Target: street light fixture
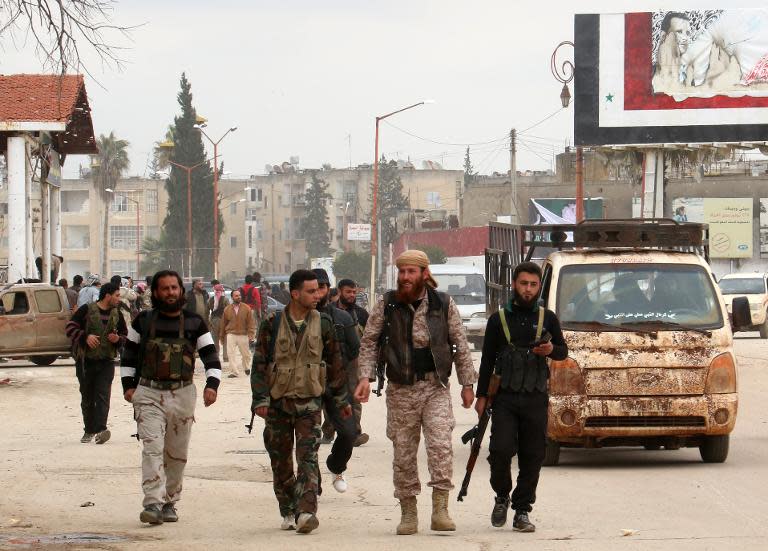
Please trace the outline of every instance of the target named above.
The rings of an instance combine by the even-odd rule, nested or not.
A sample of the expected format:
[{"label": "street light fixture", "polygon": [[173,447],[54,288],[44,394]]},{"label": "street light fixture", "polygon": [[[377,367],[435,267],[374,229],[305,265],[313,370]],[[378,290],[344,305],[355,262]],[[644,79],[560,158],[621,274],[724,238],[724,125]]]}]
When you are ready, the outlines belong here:
[{"label": "street light fixture", "polygon": [[377,273],[376,267],[378,251],[377,246],[377,207],[378,185],[379,159],[379,125],[381,121],[389,117],[402,112],[422,105],[435,103],[433,99],[426,99],[419,102],[375,118],[375,150],[373,191],[372,200],[371,231],[371,267],[370,288],[371,304],[375,304],[375,284]]},{"label": "street light fixture", "polygon": [[105,188],[105,192],[119,196],[135,204],[136,206],[136,258],[137,264],[136,269],[135,278],[138,279],[140,272],[140,205],[139,201],[131,198],[124,194],[117,193],[111,188]]},{"label": "street light fixture", "polygon": [[218,180],[219,176],[218,171],[218,145],[229,133],[237,130],[236,126],[230,127],[219,139],[215,141],[206,133],[204,129],[207,125],[205,121],[200,124],[194,125],[208,141],[213,145],[214,151],[214,172],[213,193],[214,199],[213,212],[214,220],[213,259],[213,264],[214,278],[218,279],[218,265],[219,243],[218,221],[219,215],[218,202],[216,199],[218,196]]}]

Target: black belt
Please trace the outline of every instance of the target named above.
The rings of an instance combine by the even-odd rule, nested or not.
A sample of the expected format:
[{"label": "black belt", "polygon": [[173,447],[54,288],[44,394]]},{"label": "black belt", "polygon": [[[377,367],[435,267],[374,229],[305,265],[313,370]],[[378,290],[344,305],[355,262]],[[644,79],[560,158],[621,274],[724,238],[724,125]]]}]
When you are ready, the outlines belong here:
[{"label": "black belt", "polygon": [[160,390],[176,390],[191,385],[193,381],[154,380],[141,377],[139,380],[139,385]]}]

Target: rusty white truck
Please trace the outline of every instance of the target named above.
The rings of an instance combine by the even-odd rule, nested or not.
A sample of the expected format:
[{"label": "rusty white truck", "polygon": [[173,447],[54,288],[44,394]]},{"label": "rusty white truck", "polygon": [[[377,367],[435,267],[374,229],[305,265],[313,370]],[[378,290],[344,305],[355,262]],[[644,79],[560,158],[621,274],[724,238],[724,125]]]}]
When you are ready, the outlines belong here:
[{"label": "rusty white truck", "polygon": [[63,288],[43,283],[8,284],[0,288],[0,358],[13,359],[25,358],[39,366],[51,365],[58,357],[67,357],[71,355],[70,342],[65,335],[65,327],[71,316],[69,305]]},{"label": "rusty white truck", "polygon": [[[561,447],[643,446],[647,449],[697,447],[704,462],[724,462],[728,456],[729,436],[735,425],[738,404],[737,375],[732,333],[726,306],[708,263],[708,226],[656,218],[652,220],[592,220],[572,225],[518,226],[491,222],[489,247],[486,251],[486,305],[488,316],[512,297],[512,270],[520,260],[540,260],[543,270],[540,302],[558,315],[569,350],[567,360],[550,362],[548,429],[545,465],[557,465]],[[749,319],[749,303],[743,296],[733,300],[732,314],[736,324]]]}]

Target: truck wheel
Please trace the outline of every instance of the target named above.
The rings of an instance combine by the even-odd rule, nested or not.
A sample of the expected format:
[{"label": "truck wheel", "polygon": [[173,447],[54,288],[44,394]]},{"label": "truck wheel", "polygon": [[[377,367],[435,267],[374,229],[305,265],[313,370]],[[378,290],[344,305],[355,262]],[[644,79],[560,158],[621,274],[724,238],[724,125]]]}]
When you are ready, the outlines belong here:
[{"label": "truck wheel", "polygon": [[48,366],[55,362],[59,357],[55,355],[44,355],[42,356],[32,356],[28,359],[33,363],[38,366]]},{"label": "truck wheel", "polygon": [[764,322],[759,328],[760,337],[763,339],[768,339],[768,314],[766,315],[766,319]]},{"label": "truck wheel", "polygon": [[545,457],[543,462],[543,466],[557,466],[559,463],[560,450],[560,446],[559,442],[551,440],[547,436],[546,440]]},{"label": "truck wheel", "polygon": [[699,446],[700,453],[702,460],[706,463],[723,463],[727,459],[729,448],[729,435],[718,435],[705,437],[704,443]]}]

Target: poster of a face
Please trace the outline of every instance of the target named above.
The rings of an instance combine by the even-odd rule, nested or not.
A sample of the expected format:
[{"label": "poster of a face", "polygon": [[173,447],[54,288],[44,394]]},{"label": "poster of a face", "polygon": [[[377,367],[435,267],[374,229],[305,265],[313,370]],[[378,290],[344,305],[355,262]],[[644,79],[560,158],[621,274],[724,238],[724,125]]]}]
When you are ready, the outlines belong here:
[{"label": "poster of a face", "polygon": [[762,198],[758,201],[760,205],[759,220],[760,227],[759,232],[760,254],[761,258],[768,258],[768,198]]},{"label": "poster of a face", "polygon": [[752,198],[695,198],[685,197],[672,200],[673,218],[678,221],[705,223],[709,225],[709,234],[710,256],[714,258],[751,258],[753,246]]},{"label": "poster of a face", "polygon": [[680,101],[690,97],[711,97],[715,95],[737,96],[768,96],[768,9],[751,10],[703,10],[679,12],[663,11],[654,13],[652,19],[652,41],[653,93],[667,94]]}]

